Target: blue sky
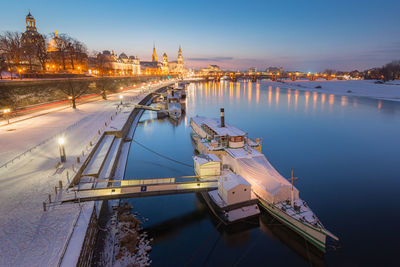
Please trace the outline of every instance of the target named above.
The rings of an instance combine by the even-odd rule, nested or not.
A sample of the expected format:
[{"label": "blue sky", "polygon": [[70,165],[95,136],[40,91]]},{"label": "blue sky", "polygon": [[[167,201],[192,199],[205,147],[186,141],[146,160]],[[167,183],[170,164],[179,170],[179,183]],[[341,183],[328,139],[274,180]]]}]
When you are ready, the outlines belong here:
[{"label": "blue sky", "polygon": [[329,68],[340,70],[365,69],[382,65],[392,60],[400,59],[400,1],[389,0],[347,1],[289,1],[207,1],[74,1],[30,1],[26,0],[12,1],[1,0],[0,31],[24,31],[26,14],[29,8],[37,21],[38,32],[47,34],[57,29],[61,33],[66,33],[84,42],[91,51],[113,50],[117,53],[124,52],[129,55],[136,55],[143,60],[150,60],[154,40],[159,57],[165,51],[171,61],[176,59],[178,46],[182,45],[184,59],[187,65],[197,67],[215,64],[231,69],[246,69],[253,66],[263,70],[268,66],[280,66],[290,70],[319,71]]}]

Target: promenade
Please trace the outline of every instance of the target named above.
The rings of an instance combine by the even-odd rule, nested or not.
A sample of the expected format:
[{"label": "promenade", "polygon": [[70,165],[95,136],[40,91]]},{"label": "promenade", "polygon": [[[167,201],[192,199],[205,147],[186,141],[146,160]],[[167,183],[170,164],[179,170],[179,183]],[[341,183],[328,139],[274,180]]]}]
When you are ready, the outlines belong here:
[{"label": "promenade", "polygon": [[[43,211],[43,201],[49,202],[49,194],[54,202],[55,194],[55,188],[61,180],[63,185],[67,185],[77,170],[76,159],[79,155],[83,160],[93,148],[89,143],[97,141],[98,130],[104,130],[104,123],[109,122],[112,115],[116,121],[121,113],[116,113],[120,103],[119,94],[115,94],[104,100],[79,105],[77,109],[65,109],[11,124],[0,128],[0,193],[2,197],[0,204],[0,266],[56,266],[61,263],[60,259],[65,252],[70,237],[79,216],[85,215],[80,212],[88,207],[82,204],[48,205],[47,211]],[[168,84],[164,82],[141,88],[123,91],[123,102],[136,104],[148,94]],[[57,142],[59,136],[64,137],[67,162],[59,166],[59,150]]]}]

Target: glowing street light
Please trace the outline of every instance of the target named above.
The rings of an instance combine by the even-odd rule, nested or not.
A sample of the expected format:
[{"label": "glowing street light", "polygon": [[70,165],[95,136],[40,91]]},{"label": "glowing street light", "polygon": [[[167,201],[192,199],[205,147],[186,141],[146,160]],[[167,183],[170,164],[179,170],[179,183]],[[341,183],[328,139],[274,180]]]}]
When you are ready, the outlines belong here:
[{"label": "glowing street light", "polygon": [[9,115],[11,111],[11,109],[9,108],[5,108],[7,109],[3,109],[3,113],[5,118],[7,119],[7,123],[9,124]]},{"label": "glowing street light", "polygon": [[63,137],[60,137],[58,140],[59,147],[60,153],[60,158],[62,163],[66,162],[66,158],[65,149],[64,145],[65,141]]},{"label": "glowing street light", "polygon": [[123,95],[120,95],[119,97],[121,102],[120,103],[122,106],[123,102]]}]

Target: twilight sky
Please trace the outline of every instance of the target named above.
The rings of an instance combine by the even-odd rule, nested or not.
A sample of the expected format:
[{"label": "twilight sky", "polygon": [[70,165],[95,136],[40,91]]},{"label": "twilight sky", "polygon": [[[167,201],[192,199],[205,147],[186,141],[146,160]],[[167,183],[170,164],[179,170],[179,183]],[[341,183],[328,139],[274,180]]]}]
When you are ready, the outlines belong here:
[{"label": "twilight sky", "polygon": [[329,68],[340,70],[365,69],[382,65],[390,61],[400,58],[400,0],[364,0],[330,1],[323,0],[247,1],[219,1],[215,0],[187,1],[126,1],[116,0],[112,1],[40,0],[24,0],[12,1],[0,0],[0,31],[25,31],[25,18],[29,8],[36,20],[38,31],[47,34],[57,29],[60,33],[66,33],[85,43],[90,51],[114,50],[118,53],[124,52],[129,55],[137,55],[142,60],[150,60],[154,40],[159,57],[166,51],[169,60],[176,60],[178,46],[182,45],[185,64],[189,67],[198,67],[216,64],[226,69],[246,69],[253,66],[263,70],[268,66],[281,66],[288,70],[319,71]]}]

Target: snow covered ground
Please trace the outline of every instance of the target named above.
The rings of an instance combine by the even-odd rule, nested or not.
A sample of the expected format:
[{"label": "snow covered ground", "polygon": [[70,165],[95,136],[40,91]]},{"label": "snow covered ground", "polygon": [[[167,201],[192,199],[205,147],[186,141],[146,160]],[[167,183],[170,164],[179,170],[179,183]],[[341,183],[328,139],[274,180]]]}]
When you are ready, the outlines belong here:
[{"label": "snow covered ground", "polygon": [[[55,197],[55,187],[60,179],[65,187],[76,169],[76,157],[88,154],[88,150],[93,149],[89,145],[90,140],[96,140],[98,129],[104,129],[104,123],[110,121],[111,115],[115,114],[119,101],[119,95],[113,95],[106,101],[98,101],[80,105],[77,110],[68,109],[55,112],[23,121],[0,128],[0,193],[1,197],[0,206],[0,266],[56,266],[65,247],[76,219],[80,212],[79,204],[75,204],[47,206],[47,211],[43,212],[43,202],[48,200],[49,193],[53,202]],[[141,88],[123,92],[125,101],[139,102],[148,92],[141,92]],[[56,166],[59,161],[59,150],[57,142],[58,136],[64,136],[67,162],[57,168]],[[153,86],[151,90],[157,90],[161,85]],[[3,164],[15,159],[4,167]],[[26,152],[33,148],[30,152]]]},{"label": "snow covered ground", "polygon": [[[340,95],[353,96],[359,96],[379,99],[383,99],[396,101],[400,101],[400,81],[393,81],[382,84],[376,84],[374,80],[351,80],[347,81],[337,80],[332,81],[320,80],[315,81],[301,80],[295,81],[284,81],[283,83],[271,82],[274,86],[285,88],[297,89],[300,90],[314,91],[323,93]],[[319,86],[322,88],[315,88]]]}]

